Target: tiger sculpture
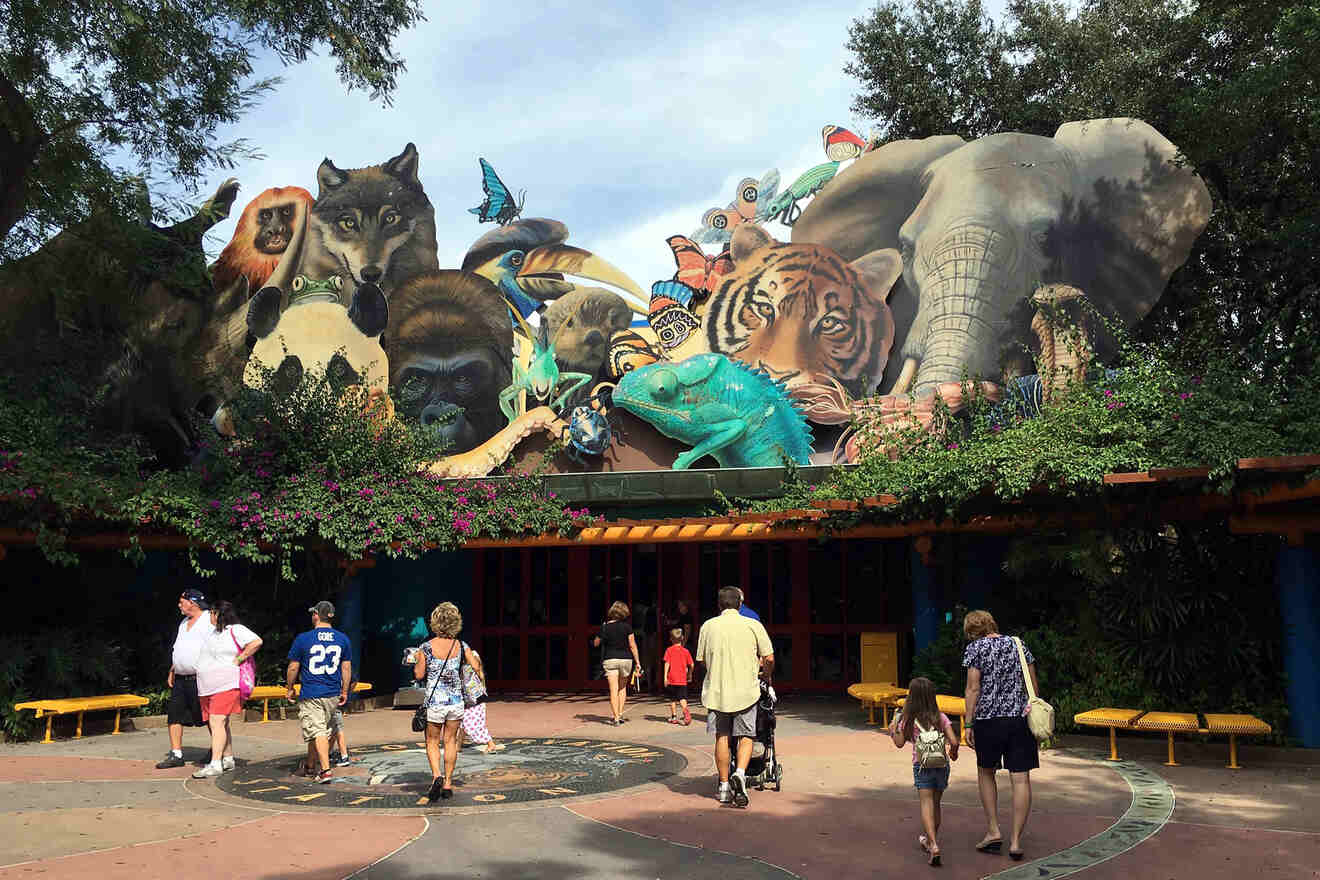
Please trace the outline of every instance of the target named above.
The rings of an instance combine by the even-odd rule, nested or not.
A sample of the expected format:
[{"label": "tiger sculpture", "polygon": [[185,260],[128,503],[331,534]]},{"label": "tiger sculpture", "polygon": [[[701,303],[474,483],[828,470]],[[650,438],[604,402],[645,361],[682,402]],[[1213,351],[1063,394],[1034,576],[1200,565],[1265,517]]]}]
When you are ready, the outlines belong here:
[{"label": "tiger sculpture", "polygon": [[[704,305],[702,323],[711,349],[765,370],[785,384],[793,397],[812,400],[824,389],[841,389],[854,398],[872,392],[883,373],[894,338],[894,320],[886,299],[902,271],[901,255],[894,249],[876,250],[848,263],[833,250],[814,244],[776,242],[760,225],[741,223],[733,233],[729,251],[734,265]],[[836,418],[811,419],[831,423],[847,420],[847,414],[835,406]]]}]

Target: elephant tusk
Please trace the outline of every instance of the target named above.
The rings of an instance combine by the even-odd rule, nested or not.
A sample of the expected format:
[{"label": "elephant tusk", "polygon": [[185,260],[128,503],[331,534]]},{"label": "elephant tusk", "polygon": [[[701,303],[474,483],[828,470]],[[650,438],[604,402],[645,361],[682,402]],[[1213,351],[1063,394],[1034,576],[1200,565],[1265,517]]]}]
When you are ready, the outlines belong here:
[{"label": "elephant tusk", "polygon": [[910,389],[919,365],[918,359],[914,357],[908,357],[905,361],[899,376],[889,393],[893,395],[907,394]]}]

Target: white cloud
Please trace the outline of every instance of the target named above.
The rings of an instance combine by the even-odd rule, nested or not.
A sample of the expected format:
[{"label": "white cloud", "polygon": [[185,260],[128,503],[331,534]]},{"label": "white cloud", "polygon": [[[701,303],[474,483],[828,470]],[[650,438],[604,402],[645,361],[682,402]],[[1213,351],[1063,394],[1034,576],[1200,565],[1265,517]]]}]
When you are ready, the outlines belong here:
[{"label": "white cloud", "polygon": [[[270,157],[230,171],[244,186],[234,218],[217,227],[207,248],[212,255],[227,241],[243,204],[267,187],[294,184],[316,191],[315,168],[326,155],[342,168],[376,164],[396,154],[411,140],[419,147],[421,179],[436,209],[440,264],[456,267],[470,243],[488,229],[466,211],[482,201],[477,156],[488,157],[510,188],[528,190],[526,214],[560,219],[570,227],[572,243],[591,248],[632,275],[643,287],[674,272],[665,237],[693,232],[706,208],[729,203],[738,180],[778,167],[784,187],[805,168],[825,160],[818,134],[826,122],[859,128],[848,109],[856,86],[843,72],[848,24],[871,8],[854,0],[813,4],[730,2],[713,11],[707,3],[665,4],[502,3],[496,16],[489,7],[463,4],[428,10],[430,19],[398,41],[408,65],[391,108],[381,108],[362,93],[345,94],[329,58],[315,58],[283,71],[268,61],[260,73],[281,72],[286,82],[262,107],[221,136],[250,138]],[[786,239],[790,230],[772,224],[771,233]],[[228,175],[216,174],[210,188]]]}]

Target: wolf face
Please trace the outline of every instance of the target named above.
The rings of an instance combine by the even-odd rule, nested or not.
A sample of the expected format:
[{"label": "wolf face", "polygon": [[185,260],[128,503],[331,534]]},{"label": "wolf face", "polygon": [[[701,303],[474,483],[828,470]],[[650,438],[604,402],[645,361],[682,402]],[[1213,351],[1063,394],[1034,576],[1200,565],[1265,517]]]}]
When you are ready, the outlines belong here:
[{"label": "wolf face", "polygon": [[438,271],[434,210],[424,192],[417,174],[418,158],[414,144],[408,144],[403,153],[381,164],[360,169],[340,170],[327,157],[318,168],[319,194],[308,215],[306,239],[301,272],[316,281],[338,274],[346,281],[341,296],[346,306],[358,284],[377,283],[387,294],[408,280],[428,271]]}]

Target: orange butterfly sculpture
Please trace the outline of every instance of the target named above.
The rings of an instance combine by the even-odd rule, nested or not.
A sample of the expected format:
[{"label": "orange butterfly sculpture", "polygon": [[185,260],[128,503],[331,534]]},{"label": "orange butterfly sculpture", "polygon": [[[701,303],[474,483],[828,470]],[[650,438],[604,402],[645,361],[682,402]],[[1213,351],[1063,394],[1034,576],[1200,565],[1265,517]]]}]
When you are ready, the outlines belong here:
[{"label": "orange butterfly sculpture", "polygon": [[666,240],[673,253],[678,268],[673,280],[684,283],[698,293],[707,294],[713,292],[721,277],[733,269],[733,262],[728,247],[715,256],[706,255],[701,247],[689,238],[682,235],[673,235]]}]

